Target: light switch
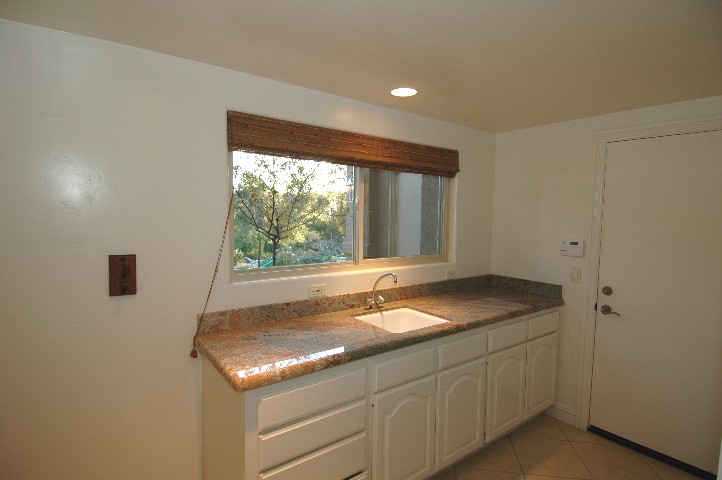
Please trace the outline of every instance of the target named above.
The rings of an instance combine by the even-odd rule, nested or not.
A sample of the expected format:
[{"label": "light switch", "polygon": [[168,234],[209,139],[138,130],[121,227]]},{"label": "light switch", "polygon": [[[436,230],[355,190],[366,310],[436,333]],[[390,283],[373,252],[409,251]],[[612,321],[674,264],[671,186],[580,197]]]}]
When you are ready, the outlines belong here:
[{"label": "light switch", "polygon": [[570,271],[570,281],[576,283],[581,283],[581,267],[572,267]]}]

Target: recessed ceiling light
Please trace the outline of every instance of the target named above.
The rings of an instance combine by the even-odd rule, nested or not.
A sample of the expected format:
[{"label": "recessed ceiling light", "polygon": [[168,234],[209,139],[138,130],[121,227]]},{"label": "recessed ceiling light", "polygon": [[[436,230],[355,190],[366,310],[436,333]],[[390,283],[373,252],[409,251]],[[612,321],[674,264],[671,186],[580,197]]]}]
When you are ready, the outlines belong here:
[{"label": "recessed ceiling light", "polygon": [[417,90],[413,88],[407,87],[399,87],[399,88],[392,89],[391,94],[398,97],[409,97],[417,94]]}]

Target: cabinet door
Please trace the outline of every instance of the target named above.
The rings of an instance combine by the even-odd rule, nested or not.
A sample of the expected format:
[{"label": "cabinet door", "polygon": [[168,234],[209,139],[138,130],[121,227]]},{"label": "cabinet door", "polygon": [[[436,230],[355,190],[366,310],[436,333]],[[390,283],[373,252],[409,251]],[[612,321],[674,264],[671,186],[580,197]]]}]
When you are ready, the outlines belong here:
[{"label": "cabinet door", "polygon": [[374,396],[373,410],[374,438],[373,480],[406,480],[425,479],[433,473],[434,467],[433,463],[435,420],[435,389],[436,377],[432,375]]},{"label": "cabinet door", "polygon": [[558,343],[558,334],[554,333],[540,338],[527,343],[527,385],[526,389],[527,405],[527,419],[554,405],[556,396],[556,378]]},{"label": "cabinet door", "polygon": [[522,344],[515,347],[503,350],[488,357],[487,386],[487,442],[496,438],[524,421],[525,415],[525,401],[526,345]]},{"label": "cabinet door", "polygon": [[452,369],[438,374],[437,383],[437,428],[436,467],[437,471],[453,463],[457,460],[479,448],[484,445],[484,437],[486,374],[486,359],[484,358]]}]

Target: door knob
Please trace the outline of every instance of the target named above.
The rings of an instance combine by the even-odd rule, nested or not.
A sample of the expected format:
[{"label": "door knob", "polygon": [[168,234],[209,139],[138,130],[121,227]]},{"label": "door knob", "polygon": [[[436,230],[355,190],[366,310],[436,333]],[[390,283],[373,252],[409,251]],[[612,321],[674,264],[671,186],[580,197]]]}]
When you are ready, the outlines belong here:
[{"label": "door knob", "polygon": [[613,289],[609,286],[604,286],[601,291],[602,291],[603,294],[607,296],[611,295],[613,293]]},{"label": "door knob", "polygon": [[612,308],[608,305],[602,305],[600,310],[602,314],[607,315],[616,315],[621,317],[621,315],[617,312],[612,311]]}]

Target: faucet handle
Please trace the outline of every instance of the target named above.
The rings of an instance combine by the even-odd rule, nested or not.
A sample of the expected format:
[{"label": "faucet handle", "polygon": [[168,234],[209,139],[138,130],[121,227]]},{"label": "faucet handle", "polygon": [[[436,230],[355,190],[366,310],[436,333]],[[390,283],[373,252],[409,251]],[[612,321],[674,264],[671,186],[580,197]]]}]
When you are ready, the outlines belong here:
[{"label": "faucet handle", "polygon": [[379,308],[385,301],[385,299],[380,295],[376,296],[377,300],[375,302],[373,298],[367,298],[366,301],[367,305],[370,309],[375,308]]}]

